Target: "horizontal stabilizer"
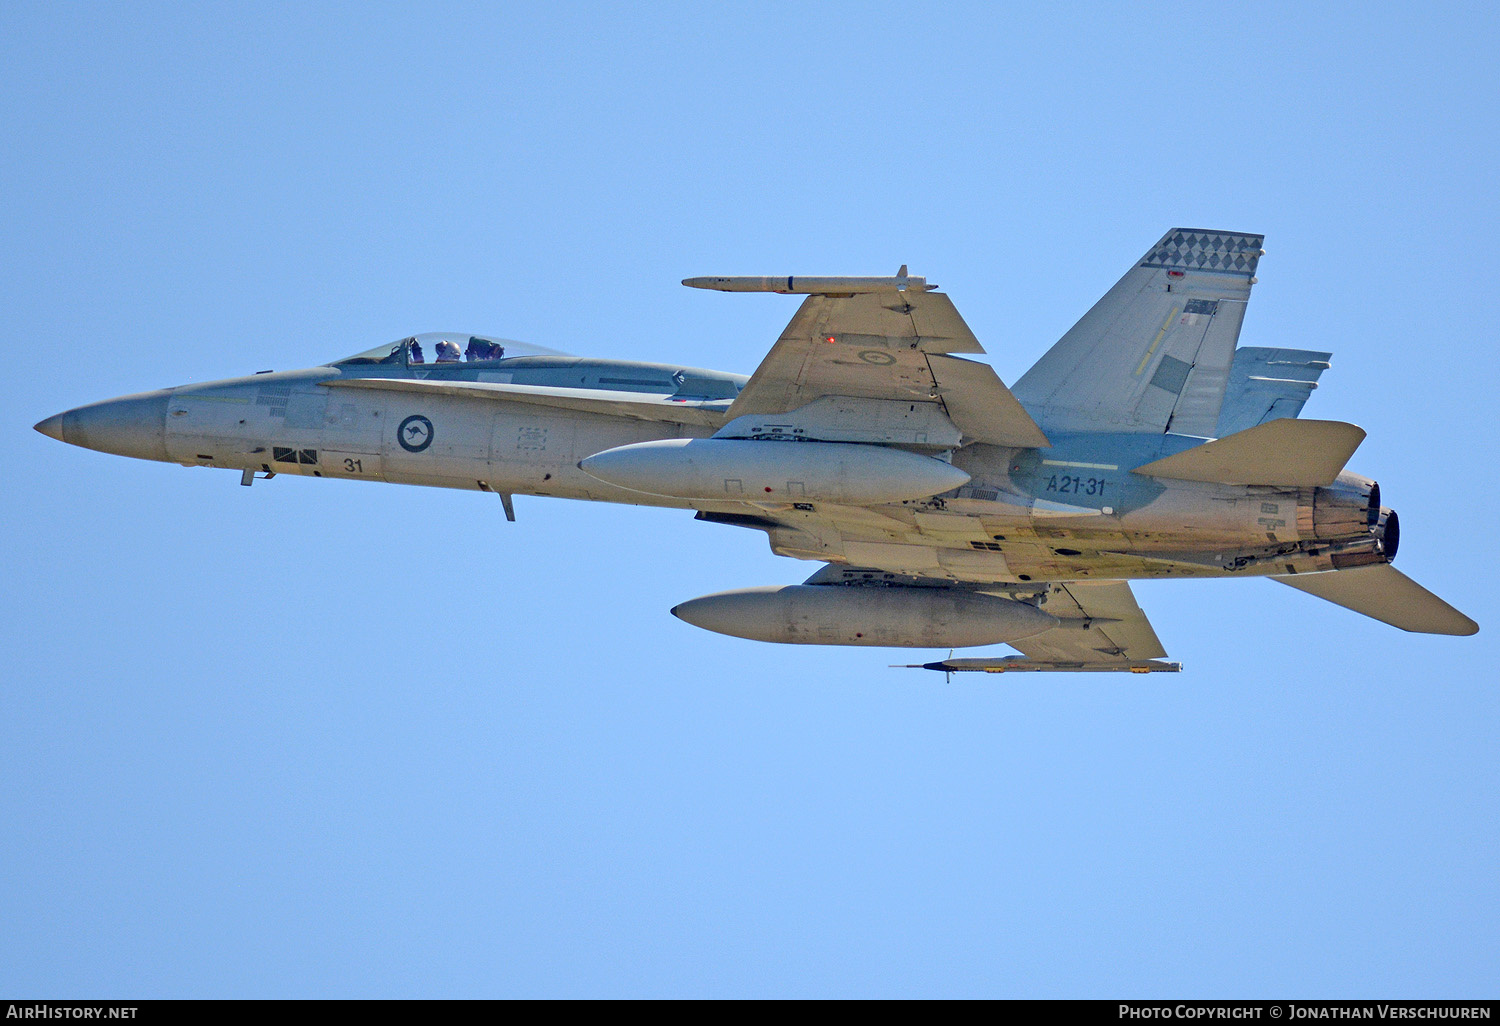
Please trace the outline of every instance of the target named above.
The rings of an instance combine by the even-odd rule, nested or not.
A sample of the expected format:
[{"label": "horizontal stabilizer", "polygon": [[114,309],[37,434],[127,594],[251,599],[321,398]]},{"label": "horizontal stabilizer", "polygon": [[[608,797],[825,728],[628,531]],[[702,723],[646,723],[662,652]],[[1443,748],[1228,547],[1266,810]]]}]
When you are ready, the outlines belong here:
[{"label": "horizontal stabilizer", "polygon": [[1331,484],[1367,434],[1355,425],[1333,421],[1277,419],[1133,469],[1135,473],[1161,478],[1242,485],[1267,485],[1291,487],[1317,487]]},{"label": "horizontal stabilizer", "polygon": [[1378,564],[1342,570],[1272,577],[1276,581],[1409,632],[1465,636],[1478,633],[1477,623],[1388,564]]},{"label": "horizontal stabilizer", "polygon": [[588,413],[595,413],[649,421],[717,427],[723,423],[729,401],[686,402],[634,392],[527,385],[508,383],[355,377],[326,379],[318,383],[330,387],[399,391],[417,395],[512,401]]}]

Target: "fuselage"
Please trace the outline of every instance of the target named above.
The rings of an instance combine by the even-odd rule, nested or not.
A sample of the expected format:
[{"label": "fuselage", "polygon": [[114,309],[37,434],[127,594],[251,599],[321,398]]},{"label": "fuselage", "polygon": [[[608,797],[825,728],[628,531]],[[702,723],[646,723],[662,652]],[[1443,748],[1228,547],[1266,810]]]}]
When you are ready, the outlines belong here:
[{"label": "fuselage", "polygon": [[[1164,434],[1050,434],[1051,448],[1017,450],[975,443],[940,452],[920,443],[908,447],[968,473],[969,483],[940,495],[872,506],[758,500],[756,482],[735,480],[740,492],[686,497],[617,488],[580,468],[580,461],[609,449],[660,439],[710,438],[747,378],[742,375],[660,364],[546,355],[417,364],[364,357],[320,367],[187,385],[80,407],[38,424],[38,429],[72,444],[139,458],[239,471],[247,484],[253,475],[293,474],[691,509],[702,519],[763,530],[778,554],[853,566],[873,566],[975,584],[1317,572],[1390,559],[1396,538],[1394,515],[1382,510],[1375,482],[1346,472],[1330,488],[1249,487],[1160,479],[1133,473],[1130,469],[1202,444],[1203,438]],[[489,383],[498,390],[480,397],[441,393],[443,382]],[[654,400],[655,409],[622,415],[620,396]],[[422,392],[363,387],[373,380],[420,383]]]}]

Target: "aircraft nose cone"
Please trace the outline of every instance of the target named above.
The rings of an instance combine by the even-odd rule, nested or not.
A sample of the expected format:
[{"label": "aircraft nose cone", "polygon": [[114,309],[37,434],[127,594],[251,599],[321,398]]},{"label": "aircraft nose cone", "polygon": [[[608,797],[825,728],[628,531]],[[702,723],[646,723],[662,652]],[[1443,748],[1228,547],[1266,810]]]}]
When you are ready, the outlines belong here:
[{"label": "aircraft nose cone", "polygon": [[170,390],[160,390],[85,405],[47,419],[36,425],[36,430],[67,443],[108,453],[144,459],[167,461],[165,426]]},{"label": "aircraft nose cone", "polygon": [[64,441],[63,432],[63,426],[64,414],[58,414],[47,418],[33,426],[35,430],[58,441]]}]

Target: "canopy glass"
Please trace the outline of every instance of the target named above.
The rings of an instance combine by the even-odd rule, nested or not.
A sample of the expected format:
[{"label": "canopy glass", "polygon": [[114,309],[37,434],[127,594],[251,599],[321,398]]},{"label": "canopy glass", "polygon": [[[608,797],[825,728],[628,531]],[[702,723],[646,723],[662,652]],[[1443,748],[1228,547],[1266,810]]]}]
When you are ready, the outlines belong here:
[{"label": "canopy glass", "polygon": [[449,364],[495,363],[501,360],[524,356],[565,356],[562,352],[513,340],[474,335],[462,332],[427,332],[388,343],[335,362],[336,366],[376,365],[381,364],[404,366],[438,363]]}]

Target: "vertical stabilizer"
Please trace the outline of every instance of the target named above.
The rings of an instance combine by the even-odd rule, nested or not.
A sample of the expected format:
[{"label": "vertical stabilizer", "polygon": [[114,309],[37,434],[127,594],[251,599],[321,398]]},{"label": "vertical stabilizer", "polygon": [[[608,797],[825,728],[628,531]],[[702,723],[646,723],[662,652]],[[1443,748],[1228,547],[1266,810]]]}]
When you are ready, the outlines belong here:
[{"label": "vertical stabilizer", "polygon": [[1045,430],[1159,433],[1167,431],[1212,438],[1217,424],[1244,314],[1261,251],[1263,235],[1175,228],[1154,245],[1014,386],[1013,392]]},{"label": "vertical stabilizer", "polygon": [[1298,417],[1324,370],[1329,367],[1330,353],[1309,351],[1250,347],[1240,347],[1235,353],[1224,401],[1214,436],[1222,438],[1273,420]]}]

